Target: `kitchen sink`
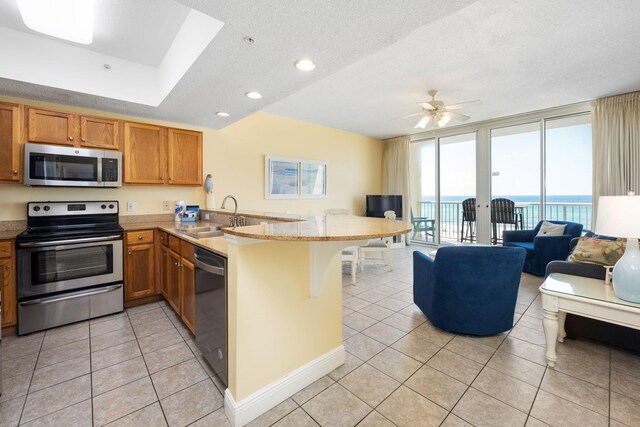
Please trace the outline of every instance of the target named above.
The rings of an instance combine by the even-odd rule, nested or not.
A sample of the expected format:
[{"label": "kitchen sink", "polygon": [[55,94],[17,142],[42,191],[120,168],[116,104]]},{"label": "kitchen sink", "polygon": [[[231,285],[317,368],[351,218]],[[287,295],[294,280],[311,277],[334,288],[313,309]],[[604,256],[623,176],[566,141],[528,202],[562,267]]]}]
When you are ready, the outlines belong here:
[{"label": "kitchen sink", "polygon": [[223,233],[220,226],[208,226],[204,227],[200,227],[188,228],[177,229],[177,231],[191,237],[199,239],[202,238],[207,238],[223,236]]},{"label": "kitchen sink", "polygon": [[223,236],[225,234],[221,231],[204,231],[202,232],[191,234],[189,233],[187,234],[191,236],[199,239],[202,238],[207,238]]}]

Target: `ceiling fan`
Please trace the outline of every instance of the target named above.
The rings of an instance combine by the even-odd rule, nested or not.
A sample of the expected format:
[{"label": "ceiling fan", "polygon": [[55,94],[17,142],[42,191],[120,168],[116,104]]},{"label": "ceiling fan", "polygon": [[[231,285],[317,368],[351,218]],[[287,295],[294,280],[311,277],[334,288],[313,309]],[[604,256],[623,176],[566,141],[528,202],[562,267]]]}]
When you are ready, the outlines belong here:
[{"label": "ceiling fan", "polygon": [[433,99],[428,102],[417,102],[422,108],[421,112],[402,117],[403,118],[418,116],[422,116],[414,128],[418,128],[425,129],[429,123],[432,129],[438,127],[443,127],[447,125],[451,119],[462,121],[468,120],[471,117],[451,111],[469,106],[482,105],[481,101],[477,100],[459,103],[446,106],[443,101],[435,100],[435,96],[438,94],[438,90],[431,90],[427,92]]}]

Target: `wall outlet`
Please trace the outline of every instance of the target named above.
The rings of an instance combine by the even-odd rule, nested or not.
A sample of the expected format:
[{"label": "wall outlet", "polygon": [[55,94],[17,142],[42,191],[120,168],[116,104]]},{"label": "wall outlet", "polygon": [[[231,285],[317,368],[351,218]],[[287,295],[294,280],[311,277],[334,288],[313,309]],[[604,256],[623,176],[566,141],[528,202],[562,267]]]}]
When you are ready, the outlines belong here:
[{"label": "wall outlet", "polygon": [[135,202],[129,201],[127,203],[127,211],[130,212],[135,210]]},{"label": "wall outlet", "polygon": [[170,201],[163,201],[162,203],[162,207],[163,211],[169,211],[170,209]]},{"label": "wall outlet", "polygon": [[210,218],[209,213],[204,213],[203,218],[205,220],[209,220]]}]

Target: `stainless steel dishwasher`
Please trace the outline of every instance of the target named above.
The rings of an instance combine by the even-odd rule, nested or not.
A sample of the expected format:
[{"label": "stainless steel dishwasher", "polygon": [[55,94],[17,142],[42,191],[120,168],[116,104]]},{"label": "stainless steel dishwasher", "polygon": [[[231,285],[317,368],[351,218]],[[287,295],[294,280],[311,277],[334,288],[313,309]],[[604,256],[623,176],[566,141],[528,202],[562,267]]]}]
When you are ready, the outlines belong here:
[{"label": "stainless steel dishwasher", "polygon": [[196,345],[202,351],[203,355],[225,385],[227,385],[228,377],[227,354],[227,289],[226,258],[203,249],[195,247],[195,294],[196,316]]}]

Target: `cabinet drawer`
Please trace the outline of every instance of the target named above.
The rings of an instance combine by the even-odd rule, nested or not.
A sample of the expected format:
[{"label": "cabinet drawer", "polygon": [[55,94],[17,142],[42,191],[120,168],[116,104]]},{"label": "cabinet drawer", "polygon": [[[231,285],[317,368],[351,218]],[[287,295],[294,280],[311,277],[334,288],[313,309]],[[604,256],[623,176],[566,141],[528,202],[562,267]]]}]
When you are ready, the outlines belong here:
[{"label": "cabinet drawer", "polygon": [[126,239],[126,245],[133,245],[143,243],[152,243],[154,240],[154,230],[141,230],[143,231],[127,232]]},{"label": "cabinet drawer", "polygon": [[160,243],[164,246],[168,247],[169,246],[168,233],[167,233],[163,231],[159,231],[159,237]]},{"label": "cabinet drawer", "polygon": [[181,240],[181,244],[180,253],[182,257],[192,262],[195,262],[194,251],[194,245],[190,243],[183,240]]},{"label": "cabinet drawer", "polygon": [[169,247],[175,252],[179,254],[180,252],[180,243],[181,239],[172,235],[169,235]]},{"label": "cabinet drawer", "polygon": [[0,258],[10,257],[13,255],[12,246],[12,242],[10,241],[0,241]]}]

